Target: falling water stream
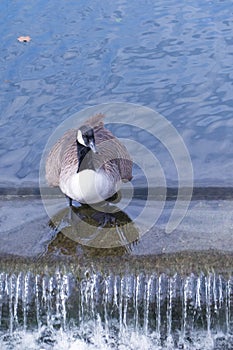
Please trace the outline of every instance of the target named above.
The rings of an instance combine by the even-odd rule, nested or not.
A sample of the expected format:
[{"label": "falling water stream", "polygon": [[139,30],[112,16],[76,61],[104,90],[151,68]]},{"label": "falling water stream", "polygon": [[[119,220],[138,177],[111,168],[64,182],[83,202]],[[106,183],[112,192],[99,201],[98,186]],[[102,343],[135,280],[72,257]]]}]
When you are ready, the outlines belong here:
[{"label": "falling water stream", "polygon": [[70,269],[67,273],[64,268],[57,267],[53,274],[46,272],[38,274],[31,271],[12,273],[0,272],[0,349],[148,349],[231,349],[233,345],[233,279],[232,275],[224,276],[214,271],[208,273],[200,272],[196,274],[192,273],[184,276],[177,273],[171,276],[164,273],[148,272],[129,272],[124,274],[112,272],[97,272],[94,268],[83,270],[78,274]]}]

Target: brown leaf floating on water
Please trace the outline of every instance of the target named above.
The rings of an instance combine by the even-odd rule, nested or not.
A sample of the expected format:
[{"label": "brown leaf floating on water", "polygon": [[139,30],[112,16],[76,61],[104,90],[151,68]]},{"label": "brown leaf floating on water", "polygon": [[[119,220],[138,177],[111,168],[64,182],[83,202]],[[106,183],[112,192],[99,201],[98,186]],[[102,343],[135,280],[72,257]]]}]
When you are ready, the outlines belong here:
[{"label": "brown leaf floating on water", "polygon": [[21,36],[16,39],[20,42],[30,42],[31,41],[31,37],[29,36]]}]

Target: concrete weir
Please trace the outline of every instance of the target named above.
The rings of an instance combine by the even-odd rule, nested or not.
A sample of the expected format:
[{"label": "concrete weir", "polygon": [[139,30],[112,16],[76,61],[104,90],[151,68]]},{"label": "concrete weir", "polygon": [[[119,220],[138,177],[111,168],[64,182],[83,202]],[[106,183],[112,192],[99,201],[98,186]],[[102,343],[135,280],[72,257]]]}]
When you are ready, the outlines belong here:
[{"label": "concrete weir", "polygon": [[66,209],[61,212],[62,221],[57,215],[51,222],[44,210],[40,198],[34,196],[2,196],[1,201],[2,212],[0,258],[0,349],[7,349],[121,349],[231,349],[233,345],[233,287],[232,202],[230,198],[218,199],[194,198],[190,204],[188,212],[179,226],[170,234],[165,234],[165,223],[173,205],[172,200],[167,201],[162,216],[149,231],[133,240],[130,244],[104,249],[89,244],[88,237],[82,235],[82,240],[86,239],[87,245],[83,245],[81,239],[75,239],[73,231],[68,226]]}]

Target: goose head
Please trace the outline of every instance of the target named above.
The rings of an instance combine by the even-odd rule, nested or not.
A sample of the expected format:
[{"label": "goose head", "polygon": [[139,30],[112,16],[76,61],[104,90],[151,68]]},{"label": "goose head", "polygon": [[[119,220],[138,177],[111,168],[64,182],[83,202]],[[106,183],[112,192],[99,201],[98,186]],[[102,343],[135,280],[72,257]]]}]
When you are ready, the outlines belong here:
[{"label": "goose head", "polygon": [[92,128],[84,125],[85,126],[81,126],[77,132],[77,141],[78,145],[84,147],[88,150],[94,151],[93,152],[93,153],[97,153],[95,142],[94,132]]}]

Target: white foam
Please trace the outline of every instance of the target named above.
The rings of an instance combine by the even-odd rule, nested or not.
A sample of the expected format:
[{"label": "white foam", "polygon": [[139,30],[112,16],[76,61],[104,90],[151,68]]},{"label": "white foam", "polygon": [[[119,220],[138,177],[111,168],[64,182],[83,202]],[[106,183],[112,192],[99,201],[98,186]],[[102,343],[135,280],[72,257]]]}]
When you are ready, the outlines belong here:
[{"label": "white foam", "polygon": [[75,328],[66,332],[62,330],[54,331],[47,336],[42,340],[41,331],[21,331],[8,336],[5,335],[0,337],[0,350],[8,350],[12,349],[17,350],[48,350],[52,349],[61,350],[143,350],[176,350],[180,349],[189,350],[214,350],[218,339],[220,340],[222,345],[227,344],[229,339],[221,333],[213,335],[207,331],[193,332],[192,335],[192,339],[182,339],[182,336],[175,345],[174,339],[170,335],[162,344],[158,334],[154,332],[147,335],[143,334],[143,332],[136,332],[132,330],[126,329],[120,334],[108,334],[108,333],[97,320],[93,325],[92,334],[88,334],[86,339],[83,338],[83,332],[86,333],[85,330],[90,330],[90,325],[87,323],[87,327]]}]

